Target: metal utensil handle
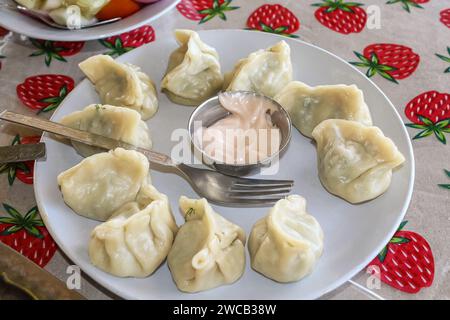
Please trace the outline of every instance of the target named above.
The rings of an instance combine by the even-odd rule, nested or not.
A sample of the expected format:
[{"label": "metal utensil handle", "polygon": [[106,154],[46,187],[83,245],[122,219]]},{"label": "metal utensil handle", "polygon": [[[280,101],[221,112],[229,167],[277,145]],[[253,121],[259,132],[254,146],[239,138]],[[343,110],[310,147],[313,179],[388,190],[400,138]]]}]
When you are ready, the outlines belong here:
[{"label": "metal utensil handle", "polygon": [[10,163],[27,161],[34,160],[45,157],[46,151],[44,143],[38,143],[34,144],[18,144],[11,146],[4,146],[0,147],[0,163]]},{"label": "metal utensil handle", "polygon": [[38,118],[15,113],[6,110],[0,113],[0,119],[10,122],[37,129],[51,133],[79,142],[109,150],[119,147],[130,150],[135,150],[140,152],[146,156],[150,162],[159,164],[165,166],[175,166],[171,158],[163,154],[149,150],[137,147],[133,145],[120,141],[92,133],[68,127],[58,123]]}]

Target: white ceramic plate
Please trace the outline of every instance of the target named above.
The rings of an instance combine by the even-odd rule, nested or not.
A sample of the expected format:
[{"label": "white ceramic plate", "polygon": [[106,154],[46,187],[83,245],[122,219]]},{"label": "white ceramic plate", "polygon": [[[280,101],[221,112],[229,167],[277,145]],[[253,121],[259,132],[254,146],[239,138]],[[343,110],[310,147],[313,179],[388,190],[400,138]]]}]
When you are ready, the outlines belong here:
[{"label": "white ceramic plate", "polygon": [[[93,279],[120,296],[135,299],[309,299],[316,298],[344,283],[367,265],[390,239],[401,221],[410,201],[414,177],[414,162],[410,140],[398,114],[389,100],[368,78],[344,61],[330,53],[304,42],[260,32],[233,30],[200,31],[201,39],[218,50],[224,72],[230,70],[237,60],[258,49],[265,48],[282,39],[290,44],[295,78],[311,85],[328,84],[357,84],[363,91],[375,122],[396,144],[406,159],[404,165],[394,173],[391,186],[385,194],[372,201],[358,205],[352,205],[330,194],[321,186],[317,173],[315,146],[295,129],[287,153],[281,158],[280,171],[276,178],[296,180],[293,192],[306,197],[308,211],[317,218],[323,228],[325,236],[325,246],[323,255],[313,273],[302,281],[289,284],[280,284],[266,278],[252,270],[247,256],[247,265],[244,276],[235,283],[197,294],[186,294],[177,290],[165,262],[152,276],[145,279],[120,278],[109,275],[90,264],[88,253],[89,232],[99,223],[77,215],[64,203],[55,179],[59,173],[77,164],[81,159],[70,146],[56,141],[44,135],[43,139],[47,145],[47,160],[36,162],[35,179],[35,190],[38,206],[48,229],[62,250]],[[171,134],[175,128],[187,128],[188,117],[194,108],[172,104],[164,94],[159,94],[160,106],[157,115],[148,121],[154,140],[154,150],[169,154],[175,142],[171,140]],[[158,84],[166,68],[169,53],[177,47],[175,40],[167,36],[120,57],[120,61],[140,65]],[[178,224],[183,224],[177,201],[181,195],[197,197],[188,184],[179,176],[152,171],[153,182],[160,191],[168,195]],[[53,116],[53,120],[58,120],[63,116],[80,109],[91,103],[98,103],[99,99],[90,83],[86,79],[72,91]],[[244,228],[248,235],[254,222],[267,213],[268,208],[230,208],[214,206],[218,212]]]},{"label": "white ceramic plate", "polygon": [[0,26],[7,28],[7,29],[33,38],[57,41],[84,41],[105,38],[132,30],[149,23],[157,19],[175,6],[181,0],[161,0],[156,3],[145,6],[138,12],[126,18],[111,24],[78,30],[62,30],[51,27],[39,21],[19,13],[4,9],[0,9]]}]

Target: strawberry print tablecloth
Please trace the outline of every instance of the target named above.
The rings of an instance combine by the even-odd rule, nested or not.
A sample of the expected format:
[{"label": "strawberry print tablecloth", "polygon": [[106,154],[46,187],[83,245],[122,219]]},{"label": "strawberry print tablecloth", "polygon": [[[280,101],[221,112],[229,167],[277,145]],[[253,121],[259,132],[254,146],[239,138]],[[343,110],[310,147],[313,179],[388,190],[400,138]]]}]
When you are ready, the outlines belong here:
[{"label": "strawberry print tablecloth", "polygon": [[[54,42],[43,39],[30,39],[0,28],[0,109],[7,108],[22,113],[48,118],[64,98],[83,77],[76,65],[84,59],[98,53],[105,53],[115,57],[148,43],[170,35],[175,28],[204,29],[254,29],[300,39],[327,49],[348,61],[372,78],[391,100],[401,115],[411,137],[416,161],[416,176],[413,197],[405,219],[392,239],[374,260],[349,283],[326,295],[323,299],[366,299],[376,296],[388,299],[450,299],[450,67],[450,0],[371,0],[355,2],[340,0],[267,1],[251,0],[181,0],[177,7],[151,25],[111,38],[87,42]],[[0,165],[0,240],[20,252],[64,281],[68,279],[67,267],[72,264],[57,247],[40,219],[33,192],[33,162]],[[35,143],[41,134],[0,122],[0,145]],[[80,292],[89,299],[108,299],[116,297],[83,275]],[[378,271],[381,283],[372,275]]]}]

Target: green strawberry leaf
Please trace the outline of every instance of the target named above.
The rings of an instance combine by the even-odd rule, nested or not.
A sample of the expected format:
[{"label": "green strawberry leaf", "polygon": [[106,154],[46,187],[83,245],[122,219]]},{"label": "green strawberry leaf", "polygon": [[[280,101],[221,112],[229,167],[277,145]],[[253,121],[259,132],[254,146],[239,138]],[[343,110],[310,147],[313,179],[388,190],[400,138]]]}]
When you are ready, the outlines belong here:
[{"label": "green strawberry leaf", "polygon": [[388,251],[388,247],[386,245],[382,250],[378,255],[379,256],[377,256],[381,263],[383,263],[387,255]]},{"label": "green strawberry leaf", "polygon": [[123,44],[121,39],[119,38],[121,37],[118,37],[115,39],[114,46],[116,49],[120,49],[123,48]]},{"label": "green strawberry leaf", "polygon": [[20,135],[18,134],[16,134],[13,140],[11,145],[14,145],[12,146],[20,144]]},{"label": "green strawberry leaf", "polygon": [[24,164],[26,163],[20,162],[19,163],[15,163],[16,169],[18,169],[24,172],[25,173],[30,173],[30,169]]},{"label": "green strawberry leaf", "polygon": [[395,67],[387,65],[379,64],[378,66],[377,64],[377,69],[383,71],[392,71],[399,70]]},{"label": "green strawberry leaf", "polygon": [[356,56],[363,62],[367,64],[367,66],[371,64],[371,61],[363,55],[360,53],[356,51],[353,51]]},{"label": "green strawberry leaf", "polygon": [[392,77],[391,75],[386,72],[379,70],[378,69],[378,74],[379,74],[384,78],[394,83],[398,84],[397,80]]},{"label": "green strawberry leaf", "polygon": [[67,60],[62,56],[58,54],[52,54],[51,57],[55,58],[57,60],[63,62],[67,62]]},{"label": "green strawberry leaf", "polygon": [[404,125],[411,128],[420,129],[425,129],[429,127],[423,124],[407,123]]},{"label": "green strawberry leaf", "polygon": [[358,67],[367,67],[367,64],[363,62],[348,62],[351,64]]},{"label": "green strawberry leaf", "polygon": [[397,231],[401,231],[408,222],[408,220],[405,220],[401,222],[397,230]]},{"label": "green strawberry leaf", "polygon": [[60,97],[46,97],[48,98],[44,98],[40,100],[39,101],[39,102],[46,103],[56,103],[60,101]]},{"label": "green strawberry leaf", "polygon": [[273,30],[276,33],[280,34],[285,32],[288,28],[288,26],[281,26]]},{"label": "green strawberry leaf", "polygon": [[36,227],[28,225],[25,225],[25,230],[33,236],[40,239],[43,239],[44,237],[41,233]]},{"label": "green strawberry leaf", "polygon": [[429,126],[433,126],[434,124],[431,120],[423,116],[419,115],[418,117],[420,121],[424,123],[425,125]]},{"label": "green strawberry leaf", "polygon": [[443,132],[437,128],[435,128],[437,127],[433,128],[433,131],[436,137],[441,143],[446,144],[446,138]]},{"label": "green strawberry leaf", "polygon": [[368,69],[366,73],[367,77],[369,77],[369,78],[373,76],[377,73],[376,69],[372,67],[368,68]]},{"label": "green strawberry leaf", "polygon": [[101,44],[105,47],[110,49],[114,49],[114,45],[113,44],[109,42],[104,39],[99,39],[101,40],[98,40],[100,44]]},{"label": "green strawberry leaf", "polygon": [[44,54],[45,54],[45,50],[39,50],[37,51],[36,51],[30,54],[29,56],[32,57],[40,56]]},{"label": "green strawberry leaf", "polygon": [[0,224],[15,224],[17,223],[16,219],[15,219],[11,217],[0,217]]},{"label": "green strawberry leaf", "polygon": [[8,176],[8,182],[10,186],[12,186],[15,180],[16,176],[16,168],[15,166],[11,166],[9,167]]},{"label": "green strawberry leaf", "polygon": [[450,64],[450,57],[447,57],[437,53],[435,53],[436,56],[442,60],[446,62],[449,62]]},{"label": "green strawberry leaf", "polygon": [[390,241],[391,244],[399,244],[406,243],[410,241],[411,240],[403,237],[398,237],[394,236]]},{"label": "green strawberry leaf", "polygon": [[43,227],[45,226],[42,220],[40,219],[36,219],[31,222],[33,226],[39,227]]},{"label": "green strawberry leaf", "polygon": [[262,31],[266,32],[270,32],[271,33],[275,31],[271,28],[271,27],[267,25],[262,22],[259,22],[260,25],[262,29]]},{"label": "green strawberry leaf", "polygon": [[450,191],[450,184],[438,184],[438,186],[445,189],[449,189]]},{"label": "green strawberry leaf", "polygon": [[25,215],[24,219],[26,222],[31,221],[35,218],[38,213],[38,209],[37,206],[35,206],[29,210]]},{"label": "green strawberry leaf", "polygon": [[450,124],[450,117],[449,119],[445,119],[438,121],[440,122],[435,123],[435,126],[441,129],[449,126]]},{"label": "green strawberry leaf", "polygon": [[430,128],[428,128],[422,131],[417,134],[412,138],[413,140],[423,138],[429,136],[433,134],[433,130]]},{"label": "green strawberry leaf", "polygon": [[67,94],[67,86],[65,85],[63,85],[60,90],[59,92],[59,96],[60,98],[64,98]]},{"label": "green strawberry leaf", "polygon": [[371,63],[377,65],[379,62],[377,55],[374,53],[376,52],[372,52],[370,56],[370,59]]},{"label": "green strawberry leaf", "polygon": [[24,227],[21,225],[14,225],[12,226],[11,226],[0,233],[0,236],[7,236],[15,233],[21,230]]},{"label": "green strawberry leaf", "polygon": [[6,212],[12,217],[16,219],[16,221],[20,221],[24,218],[22,216],[16,209],[9,205],[5,203],[3,203],[3,206]]},{"label": "green strawberry leaf", "polygon": [[444,171],[449,178],[450,178],[450,170],[448,170],[444,169]]}]

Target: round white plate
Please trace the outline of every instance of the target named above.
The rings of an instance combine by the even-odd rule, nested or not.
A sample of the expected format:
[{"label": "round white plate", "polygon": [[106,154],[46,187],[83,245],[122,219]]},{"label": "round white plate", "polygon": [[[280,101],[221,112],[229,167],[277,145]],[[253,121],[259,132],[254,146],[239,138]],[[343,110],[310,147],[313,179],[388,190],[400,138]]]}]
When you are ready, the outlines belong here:
[{"label": "round white plate", "polygon": [[[38,206],[48,229],[62,250],[93,279],[120,296],[135,299],[309,299],[316,298],[344,283],[367,265],[390,239],[401,221],[409,204],[414,180],[414,162],[411,143],[400,117],[387,97],[363,74],[336,56],[319,48],[303,42],[261,32],[234,30],[211,30],[199,32],[202,39],[218,51],[224,72],[230,70],[237,60],[256,50],[270,46],[281,40],[287,41],[290,45],[295,78],[311,85],[330,84],[355,84],[363,91],[375,122],[396,144],[406,159],[404,165],[393,174],[392,184],[387,192],[373,201],[358,205],[352,205],[343,200],[328,193],[319,182],[316,165],[316,151],[313,143],[294,129],[292,139],[287,151],[281,159],[279,172],[274,178],[295,180],[294,192],[307,198],[307,210],[318,219],[324,231],[325,237],[324,253],[312,274],[299,282],[287,284],[282,284],[269,280],[250,268],[248,253],[246,270],[241,279],[235,283],[197,294],[188,294],[178,291],[165,262],[152,276],[144,279],[120,278],[108,274],[91,265],[88,256],[88,243],[91,230],[99,223],[75,214],[64,202],[56,182],[57,174],[77,164],[82,159],[70,146],[44,136],[43,140],[47,145],[47,160],[36,162],[35,179],[35,190]],[[194,108],[172,104],[164,94],[159,94],[160,105],[158,113],[148,122],[154,141],[154,150],[169,154],[176,142],[170,139],[174,129],[187,127],[187,121]],[[169,36],[120,56],[119,60],[139,65],[158,84],[164,73],[170,52],[177,47],[175,40]],[[187,182],[177,175],[152,171],[153,184],[162,192],[168,195],[178,224],[183,223],[178,204],[180,195],[198,197]],[[80,109],[91,103],[98,103],[99,99],[90,83],[85,79],[70,94],[54,114],[52,119],[57,121],[63,116]],[[234,208],[214,206],[218,213],[243,227],[248,235],[253,224],[268,212],[268,208]]]},{"label": "round white plate", "polygon": [[157,19],[174,7],[180,0],[161,0],[156,3],[145,6],[139,11],[132,15],[117,22],[101,26],[76,30],[63,30],[51,27],[35,19],[31,18],[19,13],[4,9],[0,9],[0,26],[17,33],[25,35],[33,38],[57,41],[84,41],[105,38],[132,30],[149,23]]}]

